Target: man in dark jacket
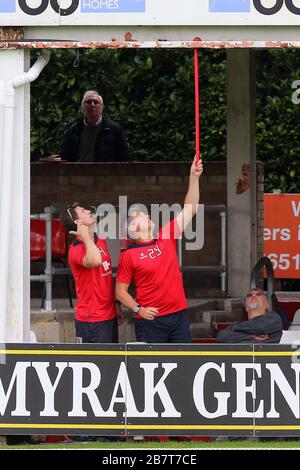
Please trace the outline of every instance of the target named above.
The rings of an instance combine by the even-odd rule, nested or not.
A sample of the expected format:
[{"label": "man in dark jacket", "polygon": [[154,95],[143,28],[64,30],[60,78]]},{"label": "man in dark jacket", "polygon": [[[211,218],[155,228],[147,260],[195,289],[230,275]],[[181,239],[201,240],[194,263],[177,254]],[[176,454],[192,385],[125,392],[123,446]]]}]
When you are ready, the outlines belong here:
[{"label": "man in dark jacket", "polygon": [[130,158],[128,144],[122,129],[119,124],[109,119],[102,114],[104,109],[103,100],[97,91],[89,90],[84,95],[82,101],[82,108],[84,115],[81,119],[71,126],[65,137],[61,146],[60,153],[61,159],[71,162],[116,162],[129,161]]},{"label": "man in dark jacket", "polygon": [[268,301],[263,290],[256,288],[250,290],[245,299],[245,309],[248,316],[248,320],[242,321],[235,321],[230,326],[225,329],[220,331],[217,338],[218,342],[223,343],[279,343],[282,333],[282,325],[280,317],[277,313],[269,309]]}]

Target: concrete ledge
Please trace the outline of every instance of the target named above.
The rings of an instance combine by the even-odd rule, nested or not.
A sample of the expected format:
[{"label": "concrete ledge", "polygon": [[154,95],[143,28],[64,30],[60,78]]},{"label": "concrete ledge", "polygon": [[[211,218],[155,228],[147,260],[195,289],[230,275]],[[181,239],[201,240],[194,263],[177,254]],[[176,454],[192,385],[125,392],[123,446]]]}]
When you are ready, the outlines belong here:
[{"label": "concrete ledge", "polygon": [[202,322],[200,323],[192,323],[190,326],[190,330],[192,338],[203,338],[212,337],[213,335],[213,330],[210,323]]},{"label": "concrete ledge", "polygon": [[[50,313],[33,310],[31,312],[31,329],[36,335],[38,342],[61,343],[76,343],[75,328],[75,312],[71,309],[66,309],[64,310],[57,310]],[[125,312],[125,321],[123,325],[119,327],[119,342],[122,343],[136,341],[134,330],[134,323],[132,314]]]},{"label": "concrete ledge", "polygon": [[[201,298],[197,299],[188,299],[188,310],[190,314],[191,332],[193,338],[200,337],[213,337],[213,323],[218,322],[238,320],[243,319],[243,312],[241,299],[220,299]],[[50,312],[42,311],[36,308],[31,308],[31,329],[35,333],[38,342],[59,343],[76,343],[75,330],[75,310],[68,307],[68,300],[64,299],[54,299],[53,304],[58,308]],[[124,308],[125,323],[119,327],[119,343],[136,342],[134,326],[134,318],[132,312]],[[33,299],[32,307],[39,305],[39,299]]]}]

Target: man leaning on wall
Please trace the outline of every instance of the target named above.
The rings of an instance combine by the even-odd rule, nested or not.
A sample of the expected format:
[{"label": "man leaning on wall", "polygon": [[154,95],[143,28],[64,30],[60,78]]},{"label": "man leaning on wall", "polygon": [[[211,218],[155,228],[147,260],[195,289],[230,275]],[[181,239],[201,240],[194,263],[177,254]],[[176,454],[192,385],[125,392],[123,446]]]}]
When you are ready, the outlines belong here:
[{"label": "man leaning on wall", "polygon": [[104,105],[102,96],[96,90],[89,90],[84,93],[81,105],[83,116],[69,128],[61,145],[60,154],[61,159],[71,162],[121,162],[130,160],[130,155],[127,141],[121,126],[117,122],[110,120],[107,116],[103,114]]}]

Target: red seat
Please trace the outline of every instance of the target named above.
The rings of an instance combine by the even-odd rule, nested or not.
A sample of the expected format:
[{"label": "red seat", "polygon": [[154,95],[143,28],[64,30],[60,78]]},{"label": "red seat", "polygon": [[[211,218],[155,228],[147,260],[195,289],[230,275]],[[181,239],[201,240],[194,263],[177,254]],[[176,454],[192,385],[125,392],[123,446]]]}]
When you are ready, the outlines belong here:
[{"label": "red seat", "polygon": [[[41,260],[45,260],[46,250],[46,238],[45,221],[41,220],[30,220],[30,258],[32,261]],[[66,243],[67,236],[66,231],[64,227],[58,219],[52,219],[52,235],[51,239],[52,243],[52,255],[53,259],[61,260],[65,260],[67,257],[67,241]]]},{"label": "red seat", "polygon": [[212,344],[217,343],[217,338],[193,338],[192,341],[192,343],[197,343]]},{"label": "red seat", "polygon": [[286,315],[287,316],[289,321],[292,322],[296,311],[300,308],[300,298],[294,297],[286,298],[288,297],[284,297],[280,298],[278,295],[278,301],[280,305],[284,310]]},{"label": "red seat", "polygon": [[[45,261],[46,253],[46,222],[43,220],[30,220],[30,261]],[[65,228],[61,223],[59,219],[53,219],[52,222],[51,240],[52,254],[52,262],[59,262],[63,264],[64,268],[66,268],[67,258],[67,233]],[[73,305],[71,291],[68,274],[64,273],[70,305],[73,309]],[[44,290],[41,308],[43,309],[46,291],[44,287]],[[55,267],[53,270],[53,274],[55,274]]]},{"label": "red seat", "polygon": [[218,331],[222,330],[228,327],[233,323],[231,322],[216,322],[215,325],[215,329]]}]

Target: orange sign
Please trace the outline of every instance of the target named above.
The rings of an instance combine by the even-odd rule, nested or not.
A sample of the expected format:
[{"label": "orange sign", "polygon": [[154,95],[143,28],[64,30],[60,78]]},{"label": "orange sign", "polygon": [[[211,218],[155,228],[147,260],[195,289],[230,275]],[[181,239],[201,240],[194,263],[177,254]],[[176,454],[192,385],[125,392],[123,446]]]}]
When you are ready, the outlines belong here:
[{"label": "orange sign", "polygon": [[275,273],[275,278],[300,278],[300,194],[264,194],[264,249],[265,255],[271,259]]}]

